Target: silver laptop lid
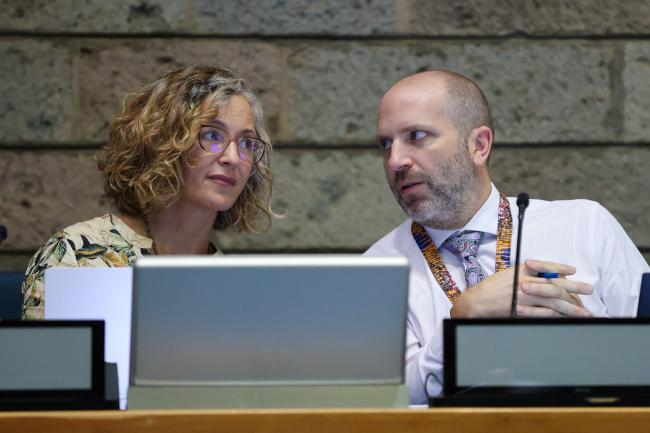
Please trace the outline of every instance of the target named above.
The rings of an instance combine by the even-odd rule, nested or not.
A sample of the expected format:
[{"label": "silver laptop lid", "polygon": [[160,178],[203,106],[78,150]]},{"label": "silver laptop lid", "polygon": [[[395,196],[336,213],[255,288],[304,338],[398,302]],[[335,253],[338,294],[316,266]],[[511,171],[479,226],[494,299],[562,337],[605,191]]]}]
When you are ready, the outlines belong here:
[{"label": "silver laptop lid", "polygon": [[137,261],[134,270],[132,318],[131,385],[164,385],[335,384],[403,384],[405,333],[409,265],[405,258],[383,258],[342,255],[277,256],[147,257]]}]

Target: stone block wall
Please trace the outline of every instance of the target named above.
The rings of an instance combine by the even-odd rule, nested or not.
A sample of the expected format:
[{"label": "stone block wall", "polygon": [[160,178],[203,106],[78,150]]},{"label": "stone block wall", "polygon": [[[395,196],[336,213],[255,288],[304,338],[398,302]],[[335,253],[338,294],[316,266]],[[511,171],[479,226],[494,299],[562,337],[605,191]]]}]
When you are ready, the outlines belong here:
[{"label": "stone block wall", "polygon": [[377,106],[383,92],[400,77],[429,68],[448,68],[468,75],[482,87],[495,112],[496,143],[490,171],[497,186],[511,196],[525,189],[534,197],[548,199],[587,198],[602,202],[618,219],[643,253],[650,258],[650,67],[650,0],[324,0],[120,0],[0,0],[0,223],[8,226],[9,238],[0,248],[0,270],[22,270],[34,250],[59,228],[110,210],[110,204],[104,199],[92,156],[107,138],[107,125],[118,111],[123,94],[167,70],[189,63],[214,63],[237,69],[260,95],[276,150],[273,167],[276,175],[274,206],[285,214],[267,234],[243,236],[220,232],[217,243],[227,252],[360,252],[404,219],[385,182],[380,154],[374,145]]}]

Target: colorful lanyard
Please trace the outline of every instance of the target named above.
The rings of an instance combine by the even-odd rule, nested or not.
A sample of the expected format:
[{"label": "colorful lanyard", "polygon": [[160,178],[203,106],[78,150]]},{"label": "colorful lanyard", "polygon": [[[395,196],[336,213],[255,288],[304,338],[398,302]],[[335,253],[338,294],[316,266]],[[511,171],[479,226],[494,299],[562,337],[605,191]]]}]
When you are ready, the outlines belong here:
[{"label": "colorful lanyard", "polygon": [[[412,234],[428,264],[430,269],[436,280],[452,304],[461,293],[448,271],[439,251],[425,229],[417,223],[413,222],[411,228]],[[498,219],[496,255],[495,271],[498,272],[510,267],[510,260],[512,229],[512,218],[508,201],[505,196],[500,195]]]}]

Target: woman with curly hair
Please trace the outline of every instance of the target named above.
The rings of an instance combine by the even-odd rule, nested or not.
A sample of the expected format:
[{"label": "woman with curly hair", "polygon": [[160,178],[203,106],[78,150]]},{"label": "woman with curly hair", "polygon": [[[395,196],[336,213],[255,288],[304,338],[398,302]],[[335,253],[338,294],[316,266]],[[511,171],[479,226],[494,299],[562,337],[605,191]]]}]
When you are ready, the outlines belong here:
[{"label": "woman with curly hair", "polygon": [[111,267],[130,266],[140,256],[155,254],[218,254],[219,250],[210,240],[213,229],[232,229],[242,232],[258,232],[260,216],[266,220],[267,229],[274,215],[270,207],[272,180],[270,165],[272,149],[264,124],[261,105],[242,80],[229,70],[208,66],[190,66],[166,73],[159,79],[126,96],[121,114],[111,123],[108,143],[97,156],[97,165],[104,179],[104,192],[115,204],[115,212],[75,224],[56,233],[36,253],[28,267],[23,288],[23,319],[42,319],[44,315],[44,272],[49,267],[107,266]]}]

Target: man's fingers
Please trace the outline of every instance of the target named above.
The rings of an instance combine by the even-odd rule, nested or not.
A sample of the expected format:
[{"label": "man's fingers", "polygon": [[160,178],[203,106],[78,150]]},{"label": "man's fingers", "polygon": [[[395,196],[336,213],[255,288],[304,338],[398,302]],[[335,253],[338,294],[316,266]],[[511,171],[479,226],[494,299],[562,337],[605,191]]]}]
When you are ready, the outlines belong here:
[{"label": "man's fingers", "polygon": [[[575,317],[591,317],[591,313],[584,307],[577,296],[569,294],[562,297],[545,297],[535,296],[522,292],[518,306],[531,307],[539,307],[552,310],[562,316]],[[543,312],[534,310],[535,313],[542,314]]]},{"label": "man's fingers", "polygon": [[560,287],[570,293],[575,294],[588,295],[592,294],[593,290],[593,286],[587,283],[557,278],[559,279],[551,279],[552,284]]},{"label": "man's fingers", "polygon": [[561,297],[566,298],[566,294],[571,293],[571,294],[588,295],[593,292],[593,288],[590,284],[557,278],[548,280],[540,279],[530,279],[522,284],[522,290],[527,293],[532,295],[548,297]]},{"label": "man's fingers", "polygon": [[573,275],[577,270],[572,266],[560,263],[551,262],[531,259],[527,259],[525,262],[525,266],[534,273],[541,272],[546,272],[557,273],[563,275]]},{"label": "man's fingers", "polygon": [[518,304],[516,308],[517,316],[524,317],[562,317],[562,314],[552,309],[541,307],[537,307],[528,305],[524,305]]}]

